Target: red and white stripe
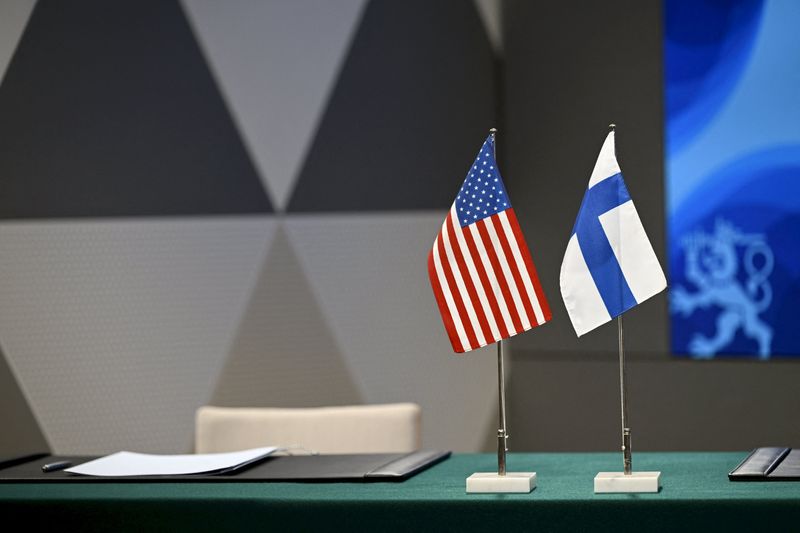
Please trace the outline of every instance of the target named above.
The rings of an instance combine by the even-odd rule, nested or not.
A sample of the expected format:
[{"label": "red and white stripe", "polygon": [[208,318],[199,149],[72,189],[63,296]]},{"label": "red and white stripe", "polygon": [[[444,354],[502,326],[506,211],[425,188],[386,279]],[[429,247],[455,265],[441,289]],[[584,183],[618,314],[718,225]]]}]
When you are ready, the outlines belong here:
[{"label": "red and white stripe", "polygon": [[551,317],[550,309],[543,292],[531,257],[514,212],[511,208],[462,228],[458,222],[454,203],[428,256],[428,270],[431,283],[447,332],[455,352],[463,353],[520,333],[548,321]]}]

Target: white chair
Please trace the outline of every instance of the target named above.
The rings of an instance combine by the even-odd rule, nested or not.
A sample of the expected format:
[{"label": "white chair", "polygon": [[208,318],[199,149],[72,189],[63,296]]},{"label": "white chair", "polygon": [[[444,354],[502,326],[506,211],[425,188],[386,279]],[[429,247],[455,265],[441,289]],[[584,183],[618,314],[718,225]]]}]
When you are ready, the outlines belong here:
[{"label": "white chair", "polygon": [[308,408],[235,408],[204,406],[197,409],[195,431],[195,452],[200,453],[227,452],[264,446],[301,447],[307,450],[325,454],[410,452],[419,449],[421,442],[421,407],[412,403],[385,404]]}]

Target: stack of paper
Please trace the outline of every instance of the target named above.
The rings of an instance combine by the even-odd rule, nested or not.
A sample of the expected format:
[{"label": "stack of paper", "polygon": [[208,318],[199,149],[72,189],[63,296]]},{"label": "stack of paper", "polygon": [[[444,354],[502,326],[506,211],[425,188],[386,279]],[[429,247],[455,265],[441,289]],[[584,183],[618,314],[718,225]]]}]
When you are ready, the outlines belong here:
[{"label": "stack of paper", "polygon": [[274,447],[264,447],[234,452],[222,453],[175,455],[160,455],[146,454],[123,451],[81,464],[75,467],[67,469],[66,472],[94,476],[141,476],[221,473],[239,468],[270,455],[280,448]]}]

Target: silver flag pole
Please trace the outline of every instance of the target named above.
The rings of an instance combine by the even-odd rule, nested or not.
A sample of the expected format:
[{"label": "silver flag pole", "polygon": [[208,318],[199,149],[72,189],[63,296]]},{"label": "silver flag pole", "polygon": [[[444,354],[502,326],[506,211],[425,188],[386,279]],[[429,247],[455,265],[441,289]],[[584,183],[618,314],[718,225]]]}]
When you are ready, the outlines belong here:
[{"label": "silver flag pole", "polygon": [[[626,383],[625,379],[626,375],[624,348],[623,319],[622,315],[617,316],[618,334],[619,370],[620,391],[621,413],[622,442],[621,447],[623,454],[623,471],[624,475],[631,475],[632,469],[631,444],[631,433],[627,423],[628,417],[626,391]],[[615,132],[615,124],[611,123],[609,126],[610,131]]]},{"label": "silver flag pole", "polygon": [[625,378],[626,373],[625,368],[623,325],[623,320],[622,315],[617,316],[618,334],[619,360],[620,395],[621,403],[622,446],[624,469],[624,475],[630,475],[632,471],[631,442],[631,434],[627,422],[628,415],[627,410],[626,385]]},{"label": "silver flag pole", "polygon": [[[497,342],[498,372],[499,413],[499,428],[497,433],[498,443],[498,475],[502,476],[506,476],[506,463],[507,441],[508,437],[506,423],[506,410],[503,355],[503,341],[502,339]],[[493,142],[493,151],[496,158],[495,137],[497,132],[496,128],[491,128],[490,131]]]},{"label": "silver flag pole", "polygon": [[508,435],[506,429],[505,393],[504,378],[503,351],[503,340],[497,341],[498,373],[499,409],[499,428],[497,433],[498,443],[498,473],[501,477],[506,475],[506,463],[507,441]]}]

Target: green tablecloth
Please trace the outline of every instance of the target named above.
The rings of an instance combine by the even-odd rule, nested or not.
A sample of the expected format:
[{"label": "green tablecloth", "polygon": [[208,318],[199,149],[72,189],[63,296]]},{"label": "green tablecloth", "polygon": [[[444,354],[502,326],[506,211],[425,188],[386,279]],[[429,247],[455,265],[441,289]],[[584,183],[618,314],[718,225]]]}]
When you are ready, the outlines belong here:
[{"label": "green tablecloth", "polygon": [[619,471],[622,459],[617,453],[510,454],[509,471],[537,471],[539,484],[531,494],[483,495],[465,493],[465,477],[476,471],[494,471],[497,458],[491,454],[458,454],[402,483],[238,483],[0,484],[0,513],[6,525],[15,517],[27,528],[36,525],[55,530],[71,529],[114,531],[172,531],[277,530],[300,531],[342,529],[380,531],[452,530],[457,531],[612,531],[738,530],[761,531],[767,530],[800,531],[800,482],[729,482],[726,475],[747,453],[634,453],[634,470],[661,470],[663,487],[658,494],[593,495],[593,476],[599,471]]}]

